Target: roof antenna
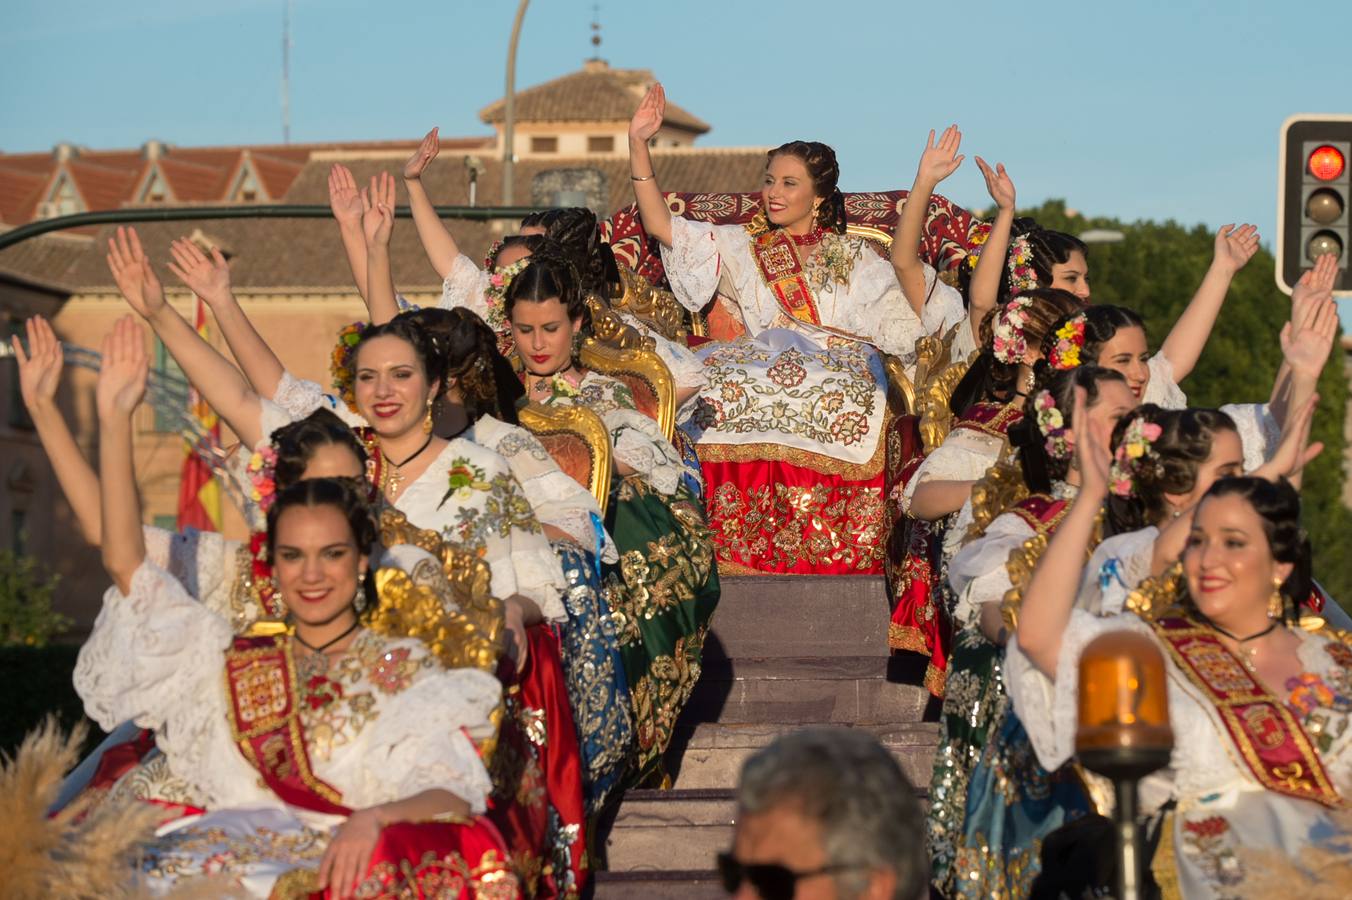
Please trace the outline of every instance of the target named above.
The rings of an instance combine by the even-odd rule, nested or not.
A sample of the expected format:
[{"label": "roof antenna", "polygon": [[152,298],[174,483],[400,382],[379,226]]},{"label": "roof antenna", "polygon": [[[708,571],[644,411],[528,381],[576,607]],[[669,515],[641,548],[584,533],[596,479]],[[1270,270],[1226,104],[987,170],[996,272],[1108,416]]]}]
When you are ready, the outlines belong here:
[{"label": "roof antenna", "polygon": [[293,0],[284,0],[284,14],[282,44],[282,68],[281,93],[283,144],[290,144],[290,108],[289,57],[292,44],[290,33],[290,28]]},{"label": "roof antenna", "polygon": [[600,53],[600,48],[602,43],[601,30],[601,25],[599,21],[599,4],[593,2],[593,19],[590,26],[592,34],[590,41],[594,49],[593,52],[592,60],[597,61],[601,60]]}]

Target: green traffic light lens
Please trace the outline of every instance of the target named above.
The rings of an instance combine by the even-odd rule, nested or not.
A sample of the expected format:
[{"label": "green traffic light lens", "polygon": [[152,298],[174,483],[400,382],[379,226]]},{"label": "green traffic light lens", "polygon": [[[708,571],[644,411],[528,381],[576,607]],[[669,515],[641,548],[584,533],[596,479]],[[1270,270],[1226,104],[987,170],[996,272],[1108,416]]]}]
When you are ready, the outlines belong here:
[{"label": "green traffic light lens", "polygon": [[1308,218],[1319,224],[1329,224],[1337,220],[1342,216],[1344,209],[1344,199],[1337,191],[1327,188],[1322,188],[1312,193],[1307,200],[1306,207],[1306,214]]},{"label": "green traffic light lens", "polygon": [[1312,263],[1322,256],[1331,254],[1340,259],[1343,252],[1343,244],[1339,237],[1331,231],[1320,231],[1313,235],[1307,244],[1306,253],[1308,260]]}]

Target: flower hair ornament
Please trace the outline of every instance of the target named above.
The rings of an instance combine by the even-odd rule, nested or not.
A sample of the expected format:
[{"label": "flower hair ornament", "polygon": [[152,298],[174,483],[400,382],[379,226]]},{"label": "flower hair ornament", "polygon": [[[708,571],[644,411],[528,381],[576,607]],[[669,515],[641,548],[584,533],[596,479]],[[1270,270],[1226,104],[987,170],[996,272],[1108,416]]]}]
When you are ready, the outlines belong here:
[{"label": "flower hair ornament", "polygon": [[997,312],[993,328],[993,352],[996,359],[1004,364],[1016,364],[1022,361],[1028,349],[1026,330],[1029,323],[1029,311],[1033,303],[1031,298],[1017,297],[1007,303]]},{"label": "flower hair ornament", "polygon": [[1035,397],[1034,404],[1036,413],[1035,420],[1040,433],[1044,438],[1044,446],[1048,455],[1054,459],[1065,460],[1072,456],[1074,448],[1073,435],[1065,423],[1064,417],[1056,405],[1054,397],[1049,390],[1043,389]]},{"label": "flower hair ornament", "polygon": [[1083,313],[1076,313],[1054,332],[1055,341],[1048,352],[1047,361],[1053,370],[1062,371],[1075,368],[1082,364],[1081,354],[1085,341],[1086,318]]},{"label": "flower hair ornament", "polygon": [[[1018,235],[1011,240],[1007,253],[1006,266],[1008,273],[1010,297],[1013,297],[1039,287],[1036,272],[1032,265],[1032,249],[1026,235]],[[974,271],[991,231],[991,225],[984,223],[969,237],[970,246],[964,261],[969,272]]]},{"label": "flower hair ornament", "polygon": [[1152,449],[1152,444],[1161,436],[1163,429],[1159,424],[1149,422],[1142,416],[1137,416],[1130,422],[1116,451],[1109,472],[1110,490],[1119,497],[1128,497],[1132,495],[1138,478],[1147,467],[1153,465],[1152,457],[1158,456]]},{"label": "flower hair ornament", "polygon": [[[505,308],[505,295],[513,279],[523,271],[531,263],[531,256],[526,256],[501,269],[495,265],[488,267],[488,280],[484,290],[484,296],[486,311],[485,321],[499,335],[510,331],[510,324],[506,321]],[[495,258],[497,254],[491,254],[490,259]]]},{"label": "flower hair ornament", "polygon": [[246,475],[250,484],[250,499],[257,504],[262,514],[266,515],[276,498],[275,474],[277,461],[277,453],[274,447],[269,443],[254,451],[246,467]]},{"label": "flower hair ornament", "polygon": [[353,354],[362,334],[368,325],[367,321],[359,320],[346,326],[339,332],[337,341],[331,355],[330,371],[332,379],[332,385],[351,410],[357,410],[353,386],[355,375],[353,368]]}]

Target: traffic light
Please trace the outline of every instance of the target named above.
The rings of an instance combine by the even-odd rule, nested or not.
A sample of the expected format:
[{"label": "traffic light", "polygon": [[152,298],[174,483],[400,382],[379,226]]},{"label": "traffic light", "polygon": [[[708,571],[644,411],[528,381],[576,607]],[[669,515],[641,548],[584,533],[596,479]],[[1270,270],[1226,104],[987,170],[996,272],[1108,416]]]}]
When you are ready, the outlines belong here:
[{"label": "traffic light", "polygon": [[1352,139],[1352,115],[1330,114],[1304,114],[1288,118],[1281,129],[1278,181],[1278,232],[1276,244],[1276,279],[1279,288],[1289,295],[1303,272],[1310,269],[1318,256],[1334,252],[1339,258],[1339,272],[1334,286],[1335,294],[1352,296],[1352,279],[1348,272],[1352,254]]}]

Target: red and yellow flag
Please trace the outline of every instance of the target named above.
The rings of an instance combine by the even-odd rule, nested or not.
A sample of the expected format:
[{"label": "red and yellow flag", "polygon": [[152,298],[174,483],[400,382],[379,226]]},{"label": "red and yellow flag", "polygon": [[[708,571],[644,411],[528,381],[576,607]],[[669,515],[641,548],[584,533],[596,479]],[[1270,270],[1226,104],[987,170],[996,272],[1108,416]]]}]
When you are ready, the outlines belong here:
[{"label": "red and yellow flag", "polygon": [[[176,526],[180,530],[190,527],[205,531],[220,531],[222,522],[222,500],[220,487],[213,476],[212,469],[199,453],[191,440],[185,440],[185,458],[181,474]],[[195,439],[202,449],[209,451],[219,447],[220,431],[218,418],[194,388],[189,390],[189,412],[198,424],[198,435]],[[201,298],[194,298],[194,326],[205,341],[209,339],[205,307]]]}]

